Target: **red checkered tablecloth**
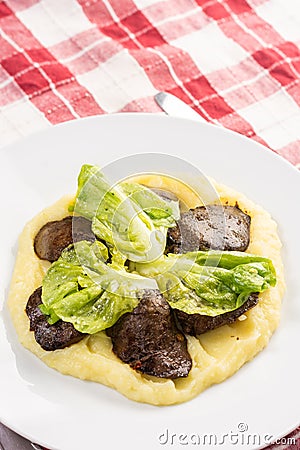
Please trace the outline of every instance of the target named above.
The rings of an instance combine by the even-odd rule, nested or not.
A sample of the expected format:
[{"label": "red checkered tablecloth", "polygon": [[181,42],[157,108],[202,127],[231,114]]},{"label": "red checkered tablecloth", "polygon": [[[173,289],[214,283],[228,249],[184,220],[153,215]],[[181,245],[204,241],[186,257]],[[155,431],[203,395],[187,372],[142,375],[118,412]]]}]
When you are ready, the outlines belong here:
[{"label": "red checkered tablecloth", "polygon": [[[44,129],[61,122],[91,115],[126,111],[161,112],[153,100],[153,95],[161,90],[171,92],[186,102],[208,121],[232,129],[268,146],[300,168],[300,0],[6,0],[0,1],[0,146],[10,143],[37,130]],[[295,445],[282,440],[275,448],[300,449],[300,428],[292,435]]]}]

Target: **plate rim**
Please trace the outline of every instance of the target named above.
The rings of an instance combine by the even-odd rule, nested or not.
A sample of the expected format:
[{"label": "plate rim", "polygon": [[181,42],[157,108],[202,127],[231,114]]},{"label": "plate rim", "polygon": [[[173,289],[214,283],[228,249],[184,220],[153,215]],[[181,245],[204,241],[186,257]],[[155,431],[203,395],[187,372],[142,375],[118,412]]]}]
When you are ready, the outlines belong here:
[{"label": "plate rim", "polygon": [[199,125],[197,126],[215,128],[231,135],[237,136],[246,141],[250,140],[255,145],[259,147],[277,160],[284,163],[287,167],[292,168],[292,170],[300,175],[299,169],[287,159],[269,147],[237,131],[225,127],[221,125],[215,124],[208,122],[197,121],[197,119],[183,118],[166,114],[161,115],[160,113],[142,112],[115,112],[117,113],[112,113],[93,115],[65,121],[52,125],[49,127],[37,130],[12,142],[0,147],[0,153],[19,145],[46,133],[52,133],[54,130],[71,126],[79,122],[89,122],[100,120],[111,120],[116,117],[120,118],[131,118],[140,117],[151,118],[181,122],[192,123],[196,123]]}]

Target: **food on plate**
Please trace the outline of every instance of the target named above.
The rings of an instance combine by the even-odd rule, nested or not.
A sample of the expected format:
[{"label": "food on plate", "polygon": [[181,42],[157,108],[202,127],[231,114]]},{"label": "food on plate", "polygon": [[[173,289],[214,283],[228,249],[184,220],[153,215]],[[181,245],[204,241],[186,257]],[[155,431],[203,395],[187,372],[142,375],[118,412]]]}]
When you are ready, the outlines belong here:
[{"label": "food on plate", "polygon": [[161,405],[179,403],[193,398],[207,387],[229,377],[266,346],[279,321],[281,300],[284,289],[283,268],[280,253],[281,246],[276,225],[267,212],[236,191],[211,181],[219,196],[215,203],[206,205],[180,181],[157,175],[138,176],[111,186],[97,166],[83,165],[78,178],[78,188],[75,197],[65,197],[33,218],[25,227],[19,241],[19,249],[9,296],[9,307],[20,341],[47,364],[65,374],[98,382],[114,388],[132,400]]},{"label": "food on plate", "polygon": [[257,305],[258,301],[258,294],[253,292],[243,305],[234,310],[223,313],[216,316],[211,316],[203,314],[188,314],[181,310],[176,310],[176,315],[179,323],[183,332],[189,335],[196,336],[224,325],[228,325],[235,322],[239,317],[243,316],[245,312]]},{"label": "food on plate", "polygon": [[69,216],[59,221],[48,222],[40,229],[34,240],[34,248],[36,253],[39,258],[53,262],[57,260],[61,255],[62,251],[68,246],[74,242],[77,242],[82,240],[93,241],[96,239],[92,231],[91,226],[91,222],[83,217],[75,217]]},{"label": "food on plate", "polygon": [[239,209],[238,206],[220,205],[208,205],[206,206],[199,206],[182,214],[175,227],[168,229],[166,253],[185,253],[189,251],[200,250],[209,250],[209,249],[245,251],[249,245],[250,237],[250,229],[251,217]]},{"label": "food on plate", "polygon": [[174,315],[168,303],[159,290],[148,290],[143,292],[143,296],[136,308],[130,313],[125,314],[117,321],[115,325],[107,330],[107,334],[111,337],[113,346],[114,353],[123,361],[129,364],[132,368],[153,376],[172,379],[187,376],[192,366],[192,361],[187,349],[187,342],[183,333],[181,333],[176,324]]},{"label": "food on plate", "polygon": [[42,288],[40,287],[33,292],[29,299],[26,306],[26,313],[30,322],[30,331],[34,331],[35,340],[44,350],[51,351],[71,345],[80,341],[84,336],[81,332],[77,331],[71,323],[60,320],[53,324],[49,324],[47,317],[41,310],[39,306],[42,305]]}]

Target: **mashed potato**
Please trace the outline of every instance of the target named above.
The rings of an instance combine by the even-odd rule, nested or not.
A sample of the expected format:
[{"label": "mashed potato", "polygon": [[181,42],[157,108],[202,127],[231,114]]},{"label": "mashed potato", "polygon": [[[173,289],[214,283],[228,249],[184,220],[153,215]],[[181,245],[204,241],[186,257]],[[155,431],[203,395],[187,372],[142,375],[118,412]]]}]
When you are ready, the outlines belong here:
[{"label": "mashed potato", "polygon": [[[189,351],[193,361],[193,366],[187,378],[175,380],[160,379],[140,374],[121,361],[112,351],[111,339],[102,332],[87,337],[70,347],[52,352],[46,352],[36,343],[33,332],[29,332],[29,321],[24,310],[29,297],[34,290],[41,285],[45,273],[50,264],[39,259],[36,255],[33,248],[34,237],[42,226],[49,221],[62,219],[68,215],[68,206],[73,197],[64,197],[52,206],[48,207],[27,224],[19,239],[19,248],[8,300],[10,312],[21,343],[49,366],[64,374],[101,383],[117,390],[130,399],[157,405],[168,405],[183,402],[193,398],[212,384],[221,382],[232,375],[246,362],[250,360],[265,347],[279,322],[281,301],[284,290],[283,266],[280,253],[281,245],[277,232],[277,226],[268,213],[241,194],[227,187],[214,183],[222,202],[234,205],[238,202],[239,207],[251,216],[251,239],[248,252],[271,258],[277,271],[277,285],[261,294],[259,304],[234,324],[226,325],[197,337],[187,336]],[[177,195],[187,203],[189,197],[182,186],[173,187]],[[168,188],[167,182],[157,177],[155,183],[157,187]],[[189,207],[195,206],[195,198],[192,198]]]}]

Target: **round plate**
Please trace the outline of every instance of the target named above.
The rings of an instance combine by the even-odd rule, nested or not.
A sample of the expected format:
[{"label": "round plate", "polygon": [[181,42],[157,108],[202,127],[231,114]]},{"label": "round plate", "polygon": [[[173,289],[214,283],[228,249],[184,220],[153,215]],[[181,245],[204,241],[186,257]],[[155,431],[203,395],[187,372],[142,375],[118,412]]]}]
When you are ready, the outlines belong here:
[{"label": "round plate", "polygon": [[[291,431],[299,424],[299,405],[300,401],[298,345],[300,341],[300,278],[298,273],[300,249],[299,230],[297,216],[300,175],[291,165],[270,151],[251,140],[216,126],[162,116],[134,114],[122,114],[85,119],[57,126],[0,151],[1,220],[0,225],[0,290],[2,309],[0,327],[0,343],[1,365],[0,375],[1,397],[0,405],[1,421],[22,435],[49,448],[68,450],[103,448],[159,449],[163,447],[178,448],[188,444],[212,447],[212,443],[227,448],[260,448]],[[193,400],[183,404],[167,407],[157,407],[130,401],[117,392],[104,386],[62,375],[46,366],[18,342],[5,303],[16,254],[18,236],[27,221],[46,206],[54,202],[64,194],[75,192],[77,175],[83,162],[103,166],[123,156],[151,152],[165,153],[185,159],[213,178],[242,192],[269,211],[278,223],[280,235],[284,244],[283,253],[286,274],[287,290],[283,303],[281,324],[265,350],[228,380],[210,388]]]}]

